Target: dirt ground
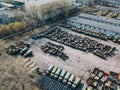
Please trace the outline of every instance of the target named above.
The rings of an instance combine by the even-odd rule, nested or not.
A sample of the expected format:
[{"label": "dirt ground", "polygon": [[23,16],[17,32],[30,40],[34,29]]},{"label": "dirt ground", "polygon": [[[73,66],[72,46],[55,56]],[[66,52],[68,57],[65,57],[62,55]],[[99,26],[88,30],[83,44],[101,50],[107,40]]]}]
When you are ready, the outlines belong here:
[{"label": "dirt ground", "polygon": [[[112,47],[116,47],[118,51],[115,52],[116,55],[112,57],[108,57],[108,59],[106,60],[100,58],[96,56],[91,53],[86,53],[82,51],[78,50],[72,48],[56,42],[50,40],[46,38],[44,38],[36,40],[30,39],[26,41],[29,42],[32,44],[32,48],[31,49],[33,50],[34,54],[33,60],[37,62],[37,64],[41,67],[41,71],[42,71],[48,68],[50,64],[57,66],[70,72],[76,75],[81,76],[85,79],[88,77],[89,71],[93,69],[94,67],[98,67],[103,70],[108,71],[114,71],[119,73],[120,69],[120,45],[114,43],[110,41],[105,41],[93,38],[91,39],[93,39],[101,43],[112,46]],[[47,41],[54,42],[52,43],[63,45],[65,49],[64,51],[69,57],[69,59],[65,61],[62,60],[58,57],[51,56],[48,54],[43,53],[41,49],[40,50],[40,46],[45,44],[47,42],[49,42]],[[86,37],[86,36],[79,34],[69,30],[69,33],[80,35],[84,37]],[[67,28],[66,31],[68,31]],[[88,37],[90,38],[92,37]]]},{"label": "dirt ground", "polygon": [[21,63],[22,59],[18,59],[17,57],[17,60],[14,60],[4,61],[4,63],[0,62],[0,90],[39,90],[39,88],[34,84],[33,83],[23,67],[22,68]]},{"label": "dirt ground", "polygon": [[34,79],[31,79],[25,69],[24,67],[23,69],[23,63],[22,63],[25,58],[19,57],[9,56],[11,55],[6,54],[5,49],[5,47],[12,43],[14,43],[17,41],[13,39],[12,40],[8,40],[4,41],[5,40],[0,40],[0,90],[41,90],[40,88],[36,86],[34,82],[32,80]]},{"label": "dirt ground", "polygon": [[[43,71],[48,68],[50,64],[57,66],[70,72],[74,74],[75,75],[83,77],[83,79],[87,80],[85,79],[88,77],[89,73],[89,71],[93,69],[94,67],[98,67],[104,70],[110,71],[114,71],[120,73],[120,45],[114,43],[110,41],[105,41],[89,37],[89,38],[93,39],[101,43],[112,46],[112,47],[116,47],[118,51],[115,52],[116,55],[114,57],[110,57],[106,60],[100,58],[90,53],[86,53],[82,51],[75,49],[72,48],[48,39],[46,38],[39,39],[37,40],[22,38],[20,39],[15,37],[11,40],[1,41],[0,39],[0,90],[39,90],[39,88],[32,82],[31,81],[24,69],[21,65],[21,63],[24,58],[18,57],[14,57],[7,54],[6,53],[4,49],[7,46],[12,43],[14,43],[19,40],[24,40],[27,42],[31,43],[31,50],[33,50],[34,57],[31,59],[36,62],[40,68],[41,71]],[[65,61],[64,61],[58,57],[51,56],[48,54],[43,53],[41,49],[40,50],[40,46],[45,44],[45,43],[49,41],[53,43],[63,45],[65,49],[64,51],[69,57],[69,59]],[[67,29],[63,29],[66,31],[70,31],[68,32],[70,33],[83,36],[84,37],[88,37],[84,35],[76,33]]]}]

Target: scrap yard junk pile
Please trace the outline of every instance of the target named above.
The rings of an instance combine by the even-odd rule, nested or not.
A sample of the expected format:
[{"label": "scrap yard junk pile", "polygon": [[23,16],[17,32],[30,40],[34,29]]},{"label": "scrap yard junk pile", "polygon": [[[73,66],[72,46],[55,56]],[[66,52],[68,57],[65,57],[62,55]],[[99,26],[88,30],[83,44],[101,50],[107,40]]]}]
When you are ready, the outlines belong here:
[{"label": "scrap yard junk pile", "polygon": [[82,89],[83,85],[81,82],[81,78],[77,77],[70,73],[60,68],[56,67],[52,65],[47,69],[49,70],[45,70],[44,75],[43,74],[42,78],[40,78],[37,82],[39,86],[46,90],[82,90],[81,87]]},{"label": "scrap yard junk pile", "polygon": [[69,29],[75,32],[83,34],[96,38],[107,41],[107,40],[111,40],[116,43],[119,43],[120,45],[120,37],[111,37],[110,35],[102,33],[98,31],[93,30],[89,30],[84,28],[72,26],[65,24],[61,24],[58,26]]},{"label": "scrap yard junk pile", "polygon": [[87,81],[88,87],[87,86],[86,90],[94,90],[92,89],[97,90],[120,90],[120,74],[113,72],[112,71],[108,72],[98,69],[100,68],[95,68],[93,71],[93,73],[92,71]]},{"label": "scrap yard junk pile", "polygon": [[60,57],[63,61],[64,60],[68,59],[68,56],[63,52],[61,52],[65,49],[64,48],[63,46],[54,44],[50,42],[47,42],[45,45],[41,46],[42,51],[45,53],[49,53],[51,55]]},{"label": "scrap yard junk pile", "polygon": [[93,37],[98,38],[104,40],[108,40],[109,38],[109,36],[105,34],[103,34],[97,31],[93,30],[89,30],[81,28],[74,27],[66,24],[61,24],[58,26],[65,28],[71,29],[71,30],[76,32],[79,33],[87,35]]},{"label": "scrap yard junk pile", "polygon": [[63,29],[58,28],[54,28],[54,30],[50,30],[52,31],[45,34],[44,33],[44,37],[45,37],[58,42],[64,44],[73,48],[78,49],[83,51],[92,53],[100,57],[101,58],[105,59],[109,56],[114,56],[115,54],[113,53],[117,50],[116,49],[114,46],[113,48],[110,46],[102,44],[96,41],[86,37],[83,37],[75,35],[72,34],[62,30]]},{"label": "scrap yard junk pile", "polygon": [[21,41],[14,44],[11,44],[10,46],[6,48],[6,53],[10,54],[11,55],[18,55],[19,54],[25,57],[28,57],[33,56],[33,53],[30,49],[29,51],[30,47],[30,44],[23,42],[25,41]]}]

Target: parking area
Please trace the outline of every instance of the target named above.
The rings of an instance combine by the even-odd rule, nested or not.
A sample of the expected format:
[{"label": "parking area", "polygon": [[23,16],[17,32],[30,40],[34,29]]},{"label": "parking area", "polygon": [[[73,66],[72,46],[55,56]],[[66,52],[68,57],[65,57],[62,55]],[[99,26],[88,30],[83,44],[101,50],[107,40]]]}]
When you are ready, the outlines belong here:
[{"label": "parking area", "polygon": [[[106,42],[106,41],[101,40],[87,36],[87,37],[88,37],[99,42],[103,44],[113,46],[111,47],[116,47],[117,50],[119,50],[115,52],[115,56],[113,57],[108,57],[108,59],[107,61],[91,53],[81,51],[81,50],[74,49],[61,43],[56,42],[51,40],[47,38],[41,38],[36,40],[32,39],[31,38],[26,41],[30,43],[31,43],[31,50],[33,51],[34,55],[35,56],[31,59],[33,60],[41,67],[41,71],[43,71],[48,68],[50,64],[57,66],[70,72],[78,76],[80,76],[84,78],[82,79],[87,79],[89,75],[89,73],[94,67],[98,67],[102,69],[103,70],[113,71],[118,72],[120,71],[120,66],[119,62],[120,62],[119,60],[120,56],[120,45],[117,44],[110,41]],[[47,43],[48,42],[52,42],[53,44],[60,45],[64,46],[64,53],[68,55],[69,59],[68,59],[65,61],[58,57],[53,56],[49,54],[44,53],[41,49],[41,46]],[[80,35],[82,34],[75,33],[77,32],[70,31],[68,32],[73,34]],[[83,35],[81,36],[86,37],[85,35]],[[68,31],[68,29],[64,30],[67,31]]]}]

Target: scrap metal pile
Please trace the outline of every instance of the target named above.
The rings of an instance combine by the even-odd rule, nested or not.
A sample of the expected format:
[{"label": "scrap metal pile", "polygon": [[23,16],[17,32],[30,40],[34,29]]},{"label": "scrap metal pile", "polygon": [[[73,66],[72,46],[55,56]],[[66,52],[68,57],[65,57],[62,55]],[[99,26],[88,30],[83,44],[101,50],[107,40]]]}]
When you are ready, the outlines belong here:
[{"label": "scrap metal pile", "polygon": [[86,37],[82,37],[80,36],[74,35],[65,31],[63,31],[59,28],[55,28],[55,29],[50,32],[49,32],[45,34],[44,33],[44,37],[45,37],[58,42],[64,44],[73,48],[78,49],[83,51],[92,53],[100,57],[101,58],[105,59],[109,56],[113,56],[115,55],[114,53],[116,49],[115,47],[111,48],[113,47],[106,45],[100,43],[96,41]]},{"label": "scrap metal pile", "polygon": [[33,56],[33,53],[30,49],[29,51],[30,47],[30,44],[23,42],[25,41],[21,41],[14,44],[11,44],[10,46],[6,48],[6,53],[10,54],[11,55],[19,55],[19,54],[25,57]]},{"label": "scrap metal pile", "polygon": [[84,28],[78,27],[80,28],[72,26],[65,24],[60,24],[59,26],[61,27],[70,29],[75,32],[83,34],[96,38],[101,39],[107,41],[107,40],[111,40],[116,43],[120,43],[120,38],[112,37],[111,38],[108,34],[104,34],[100,32],[93,30],[89,30]]},{"label": "scrap metal pile", "polygon": [[43,77],[37,81],[39,86],[46,90],[83,90],[81,89],[83,86],[81,83],[81,78],[77,77],[70,73],[60,68],[56,67],[52,65],[47,69],[49,70],[45,70]]},{"label": "scrap metal pile", "polygon": [[49,53],[51,55],[60,57],[62,60],[67,60],[69,57],[63,52],[64,48],[63,46],[54,44],[50,42],[47,42],[45,45],[41,46],[42,51],[45,53]]},{"label": "scrap metal pile", "polygon": [[92,89],[97,90],[120,90],[120,74],[110,71],[111,72],[106,72],[102,70],[101,70],[98,68],[94,68],[93,72],[91,72],[88,79],[87,78],[87,83],[88,85],[86,89],[87,90],[94,90]]}]

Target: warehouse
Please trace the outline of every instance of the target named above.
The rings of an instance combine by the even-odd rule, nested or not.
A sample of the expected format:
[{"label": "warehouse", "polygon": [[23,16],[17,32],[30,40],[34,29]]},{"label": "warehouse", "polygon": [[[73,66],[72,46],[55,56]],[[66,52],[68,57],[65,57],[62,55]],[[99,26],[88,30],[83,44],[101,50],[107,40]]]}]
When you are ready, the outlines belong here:
[{"label": "warehouse", "polygon": [[105,6],[98,6],[97,9],[100,10],[111,10],[109,11],[120,13],[120,8],[109,7]]},{"label": "warehouse", "polygon": [[83,18],[87,20],[95,21],[101,23],[110,24],[108,25],[118,26],[119,28],[120,24],[120,20],[117,20],[112,18],[108,18],[101,16],[97,16],[84,13],[82,14],[81,15],[80,13],[79,18]]},{"label": "warehouse", "polygon": [[119,37],[120,36],[120,32],[119,27],[109,25],[109,24],[102,23],[90,20],[87,20],[83,18],[75,17],[71,17],[73,18],[68,19],[67,24],[70,25],[78,27],[80,27],[90,30],[95,30],[105,34],[109,34],[111,36],[115,37]]}]

